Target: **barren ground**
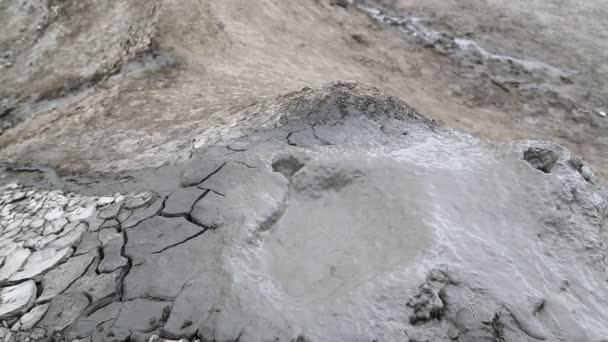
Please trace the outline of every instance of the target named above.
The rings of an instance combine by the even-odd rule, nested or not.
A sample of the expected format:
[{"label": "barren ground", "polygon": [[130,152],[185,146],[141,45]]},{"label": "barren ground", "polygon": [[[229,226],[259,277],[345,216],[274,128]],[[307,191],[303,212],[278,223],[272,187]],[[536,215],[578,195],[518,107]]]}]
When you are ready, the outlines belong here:
[{"label": "barren ground", "polygon": [[[306,87],[338,80],[356,80],[400,97],[424,114],[475,135],[496,140],[539,139],[558,142],[584,157],[605,180],[608,175],[608,119],[599,114],[607,110],[608,38],[608,6],[602,1],[547,0],[519,1],[382,1],[387,13],[416,19],[422,28],[441,33],[439,40],[424,40],[398,25],[384,25],[351,2],[327,0],[244,1],[144,0],[115,2],[35,0],[20,1],[4,0],[0,3],[0,66],[0,114],[5,128],[0,136],[0,158],[10,164],[31,164],[56,168],[65,173],[113,172],[157,165],[189,156],[191,148],[208,141],[224,128],[261,109],[268,99]],[[491,58],[453,46],[457,38],[477,43]]]}]

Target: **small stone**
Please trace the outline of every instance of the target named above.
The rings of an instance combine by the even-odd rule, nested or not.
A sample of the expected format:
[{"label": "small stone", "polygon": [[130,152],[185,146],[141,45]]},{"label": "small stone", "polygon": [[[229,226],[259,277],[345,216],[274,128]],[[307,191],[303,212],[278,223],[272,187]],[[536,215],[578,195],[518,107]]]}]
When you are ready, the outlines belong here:
[{"label": "small stone", "polygon": [[582,172],[582,168],[584,165],[582,158],[578,156],[573,156],[568,162],[571,167],[579,172]]},{"label": "small stone", "polygon": [[49,304],[42,304],[44,305],[39,305],[35,307],[25,314],[21,316],[20,321],[20,330],[25,331],[29,331],[40,321],[47,311],[49,307]]},{"label": "small stone", "polygon": [[28,309],[32,307],[36,298],[36,286],[35,282],[30,280],[17,285],[3,288],[0,291],[0,319],[5,319],[17,316],[28,310]]},{"label": "small stone", "polygon": [[524,153],[524,159],[530,163],[533,167],[546,173],[550,173],[552,169],[558,161],[559,157],[557,153],[551,149],[538,147],[531,147],[526,151]]},{"label": "small stone", "polygon": [[581,174],[586,181],[591,182],[593,182],[592,181],[594,177],[592,170],[588,167],[587,166],[583,166],[581,169]]}]

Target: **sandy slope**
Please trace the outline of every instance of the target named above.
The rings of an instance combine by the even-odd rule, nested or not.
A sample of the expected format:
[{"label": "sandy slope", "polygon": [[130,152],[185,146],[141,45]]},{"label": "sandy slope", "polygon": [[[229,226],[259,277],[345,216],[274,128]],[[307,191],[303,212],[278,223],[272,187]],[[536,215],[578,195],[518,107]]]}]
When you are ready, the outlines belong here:
[{"label": "sandy slope", "polygon": [[[432,26],[458,37],[472,31],[472,39],[501,53],[540,60],[560,68],[579,71],[562,81],[535,74],[513,79],[511,71],[493,65],[477,67],[438,52],[394,28],[383,26],[347,1],[343,7],[329,0],[185,1],[172,0],[96,2],[88,0],[75,3],[50,0],[4,1],[0,6],[0,22],[8,28],[0,33],[0,49],[3,53],[0,94],[4,119],[16,126],[0,135],[0,157],[10,162],[43,164],[69,171],[116,171],[156,165],[189,156],[190,150],[212,136],[210,128],[224,127],[259,109],[265,100],[304,87],[345,79],[375,85],[449,125],[485,137],[502,140],[517,138],[549,139],[565,145],[594,165],[601,176],[605,176],[608,157],[607,120],[592,112],[605,107],[606,88],[602,76],[607,72],[602,58],[606,53],[601,18],[606,18],[604,5],[598,0],[577,8],[575,2],[533,2],[528,12],[522,4],[400,1],[391,5],[411,11],[417,16],[434,18]],[[521,86],[541,84],[541,91],[522,92]]]}]

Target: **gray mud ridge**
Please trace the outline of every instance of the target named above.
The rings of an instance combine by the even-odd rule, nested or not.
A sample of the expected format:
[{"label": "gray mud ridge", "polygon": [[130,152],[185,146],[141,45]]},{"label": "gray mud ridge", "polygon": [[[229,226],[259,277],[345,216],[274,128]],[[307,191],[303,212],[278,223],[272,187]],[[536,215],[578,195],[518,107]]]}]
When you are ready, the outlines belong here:
[{"label": "gray mud ridge", "polygon": [[535,142],[520,142],[504,145],[484,142],[437,125],[398,100],[352,84],[337,84],[318,90],[306,90],[279,98],[272,115],[253,119],[267,124],[259,129],[243,129],[243,136],[199,148],[187,162],[135,175],[151,190],[101,196],[17,187],[4,188],[1,199],[0,314],[3,340],[146,341],[153,337],[217,341],[602,341],[608,338],[608,288],[606,284],[606,223],[608,199],[583,161],[557,145]]}]

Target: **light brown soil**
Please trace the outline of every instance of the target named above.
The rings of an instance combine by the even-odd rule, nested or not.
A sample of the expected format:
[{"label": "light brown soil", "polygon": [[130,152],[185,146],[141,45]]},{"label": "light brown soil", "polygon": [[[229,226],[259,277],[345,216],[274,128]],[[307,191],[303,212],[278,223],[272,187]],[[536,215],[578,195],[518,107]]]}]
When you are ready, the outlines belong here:
[{"label": "light brown soil", "polygon": [[348,1],[344,7],[331,0],[267,0],[249,1],[141,0],[102,2],[96,1],[10,0],[0,3],[0,51],[6,51],[0,58],[0,116],[15,126],[0,134],[0,158],[9,162],[47,165],[69,172],[112,172],[157,165],[189,156],[192,146],[202,142],[214,128],[226,127],[259,107],[255,105],[285,93],[338,80],[356,80],[400,97],[424,114],[481,137],[499,140],[536,139],[556,141],[583,156],[605,180],[608,175],[608,120],[595,112],[606,110],[608,89],[605,81],[608,73],[608,6],[602,1],[547,0],[519,1],[384,1],[391,13],[407,13],[431,20],[428,26],[456,37],[468,37],[493,53],[546,63],[566,72],[566,77],[514,70],[500,65],[474,63],[448,55],[391,26],[382,25]]}]

